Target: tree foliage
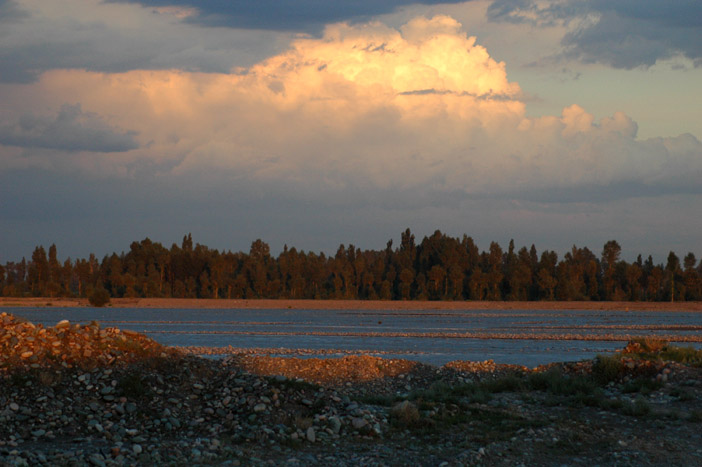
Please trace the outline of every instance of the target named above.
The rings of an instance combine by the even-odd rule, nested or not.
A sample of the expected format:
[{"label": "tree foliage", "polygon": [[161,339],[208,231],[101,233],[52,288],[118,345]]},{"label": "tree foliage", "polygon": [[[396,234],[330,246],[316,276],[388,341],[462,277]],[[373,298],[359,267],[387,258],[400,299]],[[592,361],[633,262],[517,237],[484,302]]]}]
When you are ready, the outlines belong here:
[{"label": "tree foliage", "polygon": [[455,238],[438,231],[418,241],[407,228],[401,235],[399,247],[395,248],[391,239],[381,250],[362,250],[352,245],[340,245],[333,256],[300,250],[286,245],[277,257],[272,255],[269,245],[259,238],[253,241],[248,252],[219,251],[194,242],[190,234],[185,236],[180,246],[175,244],[168,248],[148,238],[133,242],[126,253],[107,255],[100,261],[92,254],[87,258],[59,260],[56,245],[35,247],[29,261],[9,262],[0,267],[0,294],[5,296],[90,297],[97,291],[104,290],[108,297],[243,298],[428,300],[644,300],[702,300],[702,263],[698,264],[694,253],[688,253],[682,261],[671,251],[665,265],[655,265],[650,256],[643,262],[641,255],[631,264],[621,260],[621,247],[614,239],[606,242],[599,258],[587,248],[574,246],[560,259],[555,252],[547,250],[539,253],[534,245],[518,247],[511,240],[506,250],[496,242],[491,242],[487,250],[481,251],[470,236]]}]

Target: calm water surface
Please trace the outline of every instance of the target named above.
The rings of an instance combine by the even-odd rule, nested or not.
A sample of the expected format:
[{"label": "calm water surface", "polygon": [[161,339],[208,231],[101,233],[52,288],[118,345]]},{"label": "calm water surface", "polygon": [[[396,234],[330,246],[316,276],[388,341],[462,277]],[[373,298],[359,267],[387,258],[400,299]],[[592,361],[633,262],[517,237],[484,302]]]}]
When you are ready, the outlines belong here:
[{"label": "calm water surface", "polygon": [[[399,357],[440,365],[452,360],[493,360],[499,363],[515,363],[532,367],[549,362],[581,360],[622,348],[626,342],[612,340],[594,341],[557,339],[563,335],[590,336],[700,336],[702,329],[702,314],[685,312],[566,311],[515,310],[425,311],[311,310],[181,309],[56,308],[7,308],[1,310],[50,327],[63,318],[79,324],[97,320],[105,327],[117,327],[141,332],[166,345],[253,348],[272,348],[355,351],[373,351],[386,357]],[[481,334],[493,338],[455,337],[460,333]],[[535,333],[546,339],[527,339]],[[691,344],[699,349],[701,344]]]}]

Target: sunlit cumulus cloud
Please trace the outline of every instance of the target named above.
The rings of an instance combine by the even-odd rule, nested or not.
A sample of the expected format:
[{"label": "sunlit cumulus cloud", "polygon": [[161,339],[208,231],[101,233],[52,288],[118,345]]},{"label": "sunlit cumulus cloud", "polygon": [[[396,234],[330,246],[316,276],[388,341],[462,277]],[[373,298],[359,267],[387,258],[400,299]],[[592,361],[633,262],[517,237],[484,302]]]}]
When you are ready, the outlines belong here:
[{"label": "sunlit cumulus cloud", "polygon": [[[67,103],[90,116],[98,127],[79,126],[80,131],[96,131],[114,145],[75,147],[76,151],[111,152],[99,169],[129,177],[147,166],[163,177],[213,173],[236,180],[293,188],[304,193],[342,193],[346,190],[363,191],[448,193],[469,196],[525,196],[551,189],[587,199],[596,187],[637,186],[636,194],[694,191],[702,171],[702,144],[692,135],[644,140],[636,139],[637,124],[621,111],[598,121],[580,105],[568,106],[557,116],[527,118],[520,85],[508,80],[506,64],[496,61],[451,17],[415,18],[397,30],[376,22],[355,25],[339,24],[328,26],[321,37],[296,39],[288,50],[248,68],[233,69],[230,73],[200,73],[138,70],[112,74],[74,70],[47,71],[32,85],[3,85],[0,95],[12,92],[14,104],[39,113],[49,104],[59,116]],[[46,117],[35,117],[34,126],[7,121],[0,128],[0,150],[6,160],[25,157],[9,146],[48,147],[47,137],[60,122]],[[615,196],[629,196],[625,191],[609,190]],[[73,162],[84,169],[84,158]],[[66,150],[71,142],[57,143]]]}]

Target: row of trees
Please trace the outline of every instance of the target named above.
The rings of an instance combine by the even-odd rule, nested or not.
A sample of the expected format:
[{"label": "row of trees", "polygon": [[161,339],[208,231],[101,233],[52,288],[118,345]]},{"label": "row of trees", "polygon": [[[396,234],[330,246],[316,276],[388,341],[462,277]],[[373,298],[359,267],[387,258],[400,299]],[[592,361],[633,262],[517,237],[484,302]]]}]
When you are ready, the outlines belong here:
[{"label": "row of trees", "polygon": [[480,251],[471,237],[453,238],[438,231],[416,244],[414,235],[407,229],[401,236],[400,246],[394,247],[391,239],[383,250],[361,250],[351,245],[341,245],[333,257],[286,247],[277,257],[271,256],[269,246],[261,240],[253,241],[248,253],[221,252],[193,242],[191,234],[184,237],[181,246],[174,244],[169,249],[148,239],[132,243],[128,252],[106,256],[100,261],[92,254],[86,259],[58,261],[56,245],[36,247],[30,260],[0,264],[0,290],[4,296],[88,296],[96,290],[105,288],[112,297],[241,298],[432,300],[608,300],[685,301],[702,299],[702,261],[698,265],[694,253],[688,253],[681,262],[674,252],[669,253],[666,264],[654,264],[650,256],[644,261],[641,256],[632,264],[620,259],[621,248],[615,240],[608,241],[599,256],[588,249],[575,246],[560,259],[555,252],[546,250],[539,255],[535,247],[516,249],[512,240],[506,250],[493,241],[487,251]]}]

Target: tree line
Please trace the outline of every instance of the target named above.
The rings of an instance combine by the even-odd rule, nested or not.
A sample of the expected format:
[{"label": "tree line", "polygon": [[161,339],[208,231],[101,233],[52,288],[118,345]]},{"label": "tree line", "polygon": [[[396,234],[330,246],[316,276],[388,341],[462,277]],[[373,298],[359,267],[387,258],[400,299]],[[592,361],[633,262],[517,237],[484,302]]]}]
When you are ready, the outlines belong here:
[{"label": "tree line", "polygon": [[334,256],[285,247],[277,257],[271,256],[269,245],[259,239],[252,242],[249,252],[218,251],[193,242],[190,233],[184,237],[180,246],[173,244],[170,249],[148,238],[131,244],[128,252],[108,255],[100,260],[93,254],[83,259],[58,261],[56,245],[35,247],[30,260],[0,264],[0,291],[3,296],[24,297],[87,297],[96,291],[106,290],[111,297],[348,299],[415,300],[569,300],[693,301],[702,299],[702,261],[698,264],[694,254],[689,252],[681,262],[674,252],[669,253],[666,264],[654,264],[651,256],[629,263],[621,259],[621,246],[614,240],[606,242],[599,256],[588,249],[575,246],[560,259],[555,251],[537,252],[535,246],[516,248],[512,239],[505,251],[497,242],[491,242],[488,250],[481,252],[471,237],[454,238],[437,231],[418,243],[408,228],[402,233],[399,246],[394,247],[392,239],[381,250],[362,250],[351,245],[340,245]]}]

